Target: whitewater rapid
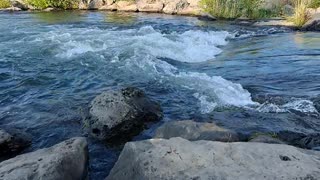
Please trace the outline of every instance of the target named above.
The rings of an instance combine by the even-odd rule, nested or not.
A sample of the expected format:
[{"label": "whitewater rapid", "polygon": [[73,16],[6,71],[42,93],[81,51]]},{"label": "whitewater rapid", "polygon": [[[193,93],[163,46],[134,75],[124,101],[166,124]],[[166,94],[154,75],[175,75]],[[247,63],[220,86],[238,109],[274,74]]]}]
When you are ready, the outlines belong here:
[{"label": "whitewater rapid", "polygon": [[[100,28],[82,29],[72,28],[67,31],[58,29],[44,33],[39,39],[39,35],[34,41],[48,41],[55,42],[56,45],[53,51],[56,57],[64,59],[74,59],[88,53],[94,53],[101,60],[106,61],[116,67],[130,73],[133,76],[144,76],[147,78],[154,79],[162,83],[178,85],[181,88],[185,88],[193,92],[192,96],[198,100],[201,113],[209,113],[213,111],[218,107],[227,107],[231,106],[252,108],[260,112],[277,112],[275,113],[287,112],[292,109],[303,112],[317,112],[312,102],[307,100],[295,100],[286,104],[278,105],[266,102],[262,104],[253,101],[250,93],[239,84],[227,80],[220,76],[210,76],[205,73],[182,70],[178,68],[167,60],[185,63],[203,63],[214,60],[216,56],[223,52],[222,47],[227,45],[229,40],[236,37],[236,33],[230,33],[226,31],[209,31],[191,30],[183,32],[177,32],[165,33],[155,29],[151,26],[144,26],[140,28],[123,30],[113,29],[98,29]],[[81,65],[89,65],[81,61],[80,61]]]}]

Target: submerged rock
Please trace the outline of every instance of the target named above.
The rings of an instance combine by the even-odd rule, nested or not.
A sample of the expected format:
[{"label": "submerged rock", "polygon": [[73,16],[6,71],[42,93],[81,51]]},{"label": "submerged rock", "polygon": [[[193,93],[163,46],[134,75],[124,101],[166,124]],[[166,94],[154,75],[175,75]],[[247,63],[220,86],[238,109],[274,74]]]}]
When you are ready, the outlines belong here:
[{"label": "submerged rock", "polygon": [[181,137],[192,141],[199,140],[209,140],[213,141],[230,142],[235,142],[240,140],[240,136],[235,132],[234,131],[225,129],[218,126],[213,123],[207,123],[195,122],[190,120],[186,120],[184,121],[174,121],[165,123],[165,124],[158,128],[155,134],[155,138],[160,138],[169,139],[173,137]]},{"label": "submerged rock", "polygon": [[251,179],[320,179],[320,152],[300,149],[292,146],[279,144],[251,143],[245,143],[241,142],[233,143],[226,143],[210,141],[197,141],[191,142],[181,138],[173,138],[169,140],[154,139],[137,142],[130,142],[126,144],[117,162],[106,179],[109,180],[128,179],[132,180],[151,179],[174,179],[178,180],[193,179],[242,179],[246,180]]},{"label": "submerged rock", "polygon": [[301,29],[307,31],[320,31],[320,13],[314,15],[313,16]]},{"label": "submerged rock", "polygon": [[158,103],[148,98],[142,90],[135,88],[130,87],[130,88],[121,89],[120,91],[108,91],[103,93],[95,98],[91,103],[88,117],[84,119],[85,123],[85,126],[89,131],[91,135],[101,140],[112,140],[113,138],[117,138],[117,140],[123,139],[127,139],[141,132],[146,122],[157,121],[162,118],[162,109]]},{"label": "submerged rock", "polygon": [[11,129],[3,130],[5,129],[0,129],[0,156],[9,156],[14,155],[18,153],[27,147],[30,146],[31,142],[31,135],[28,134],[23,131],[16,129]]},{"label": "submerged rock", "polygon": [[88,158],[87,143],[85,138],[72,138],[49,148],[41,149],[34,152],[29,153],[17,156],[17,157],[4,161],[0,163],[0,179],[10,180],[31,179],[61,180],[66,180],[85,179],[87,172],[87,164]]}]

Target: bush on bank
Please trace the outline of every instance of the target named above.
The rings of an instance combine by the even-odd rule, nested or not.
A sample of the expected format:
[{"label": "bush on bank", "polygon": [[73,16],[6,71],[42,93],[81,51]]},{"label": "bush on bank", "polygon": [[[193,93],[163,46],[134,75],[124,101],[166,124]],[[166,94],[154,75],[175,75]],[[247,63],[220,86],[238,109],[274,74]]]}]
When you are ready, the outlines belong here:
[{"label": "bush on bank", "polygon": [[79,2],[78,0],[26,0],[26,4],[27,3],[38,9],[44,9],[50,7],[62,9],[73,9],[78,8]]}]

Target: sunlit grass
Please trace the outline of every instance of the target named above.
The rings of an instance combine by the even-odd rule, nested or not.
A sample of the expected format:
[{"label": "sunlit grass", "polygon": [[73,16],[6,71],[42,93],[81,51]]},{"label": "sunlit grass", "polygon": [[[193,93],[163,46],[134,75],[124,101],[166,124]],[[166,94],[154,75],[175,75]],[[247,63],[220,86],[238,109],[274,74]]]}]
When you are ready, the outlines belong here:
[{"label": "sunlit grass", "polygon": [[294,5],[295,3],[294,11],[294,15],[288,19],[293,22],[295,26],[300,27],[301,27],[311,18],[310,15],[307,10],[308,6],[308,3],[304,0],[295,0]]},{"label": "sunlit grass", "polygon": [[7,0],[0,0],[0,9],[5,8],[7,8],[11,6],[10,2]]},{"label": "sunlit grass", "polygon": [[262,1],[260,0],[201,0],[200,5],[204,10],[206,12],[217,18],[233,19],[241,17],[246,17],[252,19],[256,19],[268,17],[269,17],[275,14],[268,10],[261,9],[261,5]]}]

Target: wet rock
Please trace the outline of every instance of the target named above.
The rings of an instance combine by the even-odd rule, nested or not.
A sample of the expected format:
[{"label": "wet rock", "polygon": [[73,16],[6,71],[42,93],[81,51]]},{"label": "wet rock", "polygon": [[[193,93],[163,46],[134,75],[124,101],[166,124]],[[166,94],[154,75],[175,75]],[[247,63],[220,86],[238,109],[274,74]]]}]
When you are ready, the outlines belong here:
[{"label": "wet rock", "polygon": [[316,133],[306,134],[297,132],[289,131],[281,131],[277,133],[278,138],[288,144],[299,147],[309,149],[311,149],[315,147],[320,146],[320,133]]},{"label": "wet rock", "polygon": [[56,145],[49,148],[41,149],[34,152],[29,153],[17,156],[14,158],[4,161],[0,163],[0,179],[10,180],[31,179],[62,180],[86,179],[87,171],[87,163],[88,159],[87,144],[85,138],[73,138]]},{"label": "wet rock", "polygon": [[0,129],[0,155],[1,157],[5,156],[9,156],[14,155],[25,149],[26,147],[30,146],[31,142],[31,135],[28,134],[23,131],[16,129],[9,129],[3,130],[5,129]]},{"label": "wet rock", "polygon": [[181,138],[173,138],[169,140],[159,139],[154,139],[136,142],[130,142],[126,144],[117,162],[106,179],[109,180],[128,179],[132,180],[151,179],[174,179],[178,180],[191,179],[288,179],[320,179],[320,152],[300,149],[292,146],[280,144],[250,143],[239,142],[235,143],[226,143],[210,141],[195,141],[191,142]]},{"label": "wet rock", "polygon": [[248,141],[251,142],[267,143],[270,144],[285,144],[284,142],[276,138],[266,135],[259,135],[255,137]]},{"label": "wet rock", "polygon": [[218,126],[213,123],[205,123],[195,122],[190,120],[186,120],[184,121],[174,121],[165,123],[165,124],[158,128],[155,134],[155,138],[160,138],[169,139],[173,137],[181,137],[192,141],[201,140],[209,140],[213,141],[230,142],[235,142],[240,140],[240,136],[235,132],[234,131],[225,129]]},{"label": "wet rock", "polygon": [[301,29],[307,31],[320,31],[320,13],[313,15],[313,17],[304,25],[303,26]]},{"label": "wet rock", "polygon": [[130,1],[118,1],[116,2],[117,10],[122,11],[130,11],[134,12],[138,11],[137,5],[134,2]]},{"label": "wet rock", "polygon": [[140,12],[162,12],[162,10],[164,6],[163,2],[160,0],[137,0],[136,3],[137,3],[137,7]]},{"label": "wet rock", "polygon": [[119,142],[123,137],[124,141],[133,136],[138,134],[142,131],[144,126],[146,122],[157,121],[162,118],[162,109],[158,103],[148,98],[142,90],[135,88],[130,87],[130,88],[121,89],[120,91],[108,91],[103,93],[95,98],[91,103],[89,111],[89,115],[84,120],[85,126],[93,137],[95,137],[101,140],[111,140],[115,138]]}]

